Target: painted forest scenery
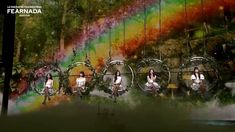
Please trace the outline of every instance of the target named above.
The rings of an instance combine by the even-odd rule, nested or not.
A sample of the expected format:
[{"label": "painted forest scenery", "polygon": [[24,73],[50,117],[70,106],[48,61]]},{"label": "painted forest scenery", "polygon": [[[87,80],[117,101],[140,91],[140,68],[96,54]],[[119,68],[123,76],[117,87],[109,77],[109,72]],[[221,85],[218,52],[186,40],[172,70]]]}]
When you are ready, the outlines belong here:
[{"label": "painted forest scenery", "polygon": [[[95,104],[121,107],[122,108],[134,108],[144,104],[160,102],[173,103],[178,108],[184,107],[193,114],[193,118],[204,118],[203,113],[197,112],[206,109],[209,114],[212,106],[222,111],[225,110],[218,106],[229,107],[235,104],[235,80],[234,76],[235,64],[235,0],[230,0],[17,0],[17,6],[33,6],[38,8],[27,14],[25,10],[17,13],[15,9],[10,12],[16,14],[15,30],[14,61],[10,85],[9,114],[15,114],[47,109],[51,107],[78,101],[91,105]],[[2,30],[3,18],[0,17],[0,32]],[[3,77],[1,77],[1,92],[3,89]],[[210,115],[206,118],[211,119]]]}]

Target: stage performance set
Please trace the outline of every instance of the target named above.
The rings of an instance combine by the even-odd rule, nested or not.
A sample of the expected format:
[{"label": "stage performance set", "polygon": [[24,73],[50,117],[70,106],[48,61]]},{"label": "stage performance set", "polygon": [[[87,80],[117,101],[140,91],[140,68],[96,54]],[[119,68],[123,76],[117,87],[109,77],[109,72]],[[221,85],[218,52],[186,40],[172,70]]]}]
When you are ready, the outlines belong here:
[{"label": "stage performance set", "polygon": [[[235,0],[230,0],[16,0],[16,5],[7,5],[0,17],[0,35],[1,51],[0,106],[2,106],[2,114],[12,116],[47,110],[71,104],[82,104],[94,107],[95,111],[102,114],[105,110],[112,111],[111,114],[115,114],[115,109],[135,109],[149,104],[157,109],[158,103],[173,109],[183,109],[189,113],[192,120],[235,120],[235,109],[234,105],[235,101]],[[12,38],[6,38],[9,24],[14,24]],[[6,22],[8,16],[10,21]]]}]

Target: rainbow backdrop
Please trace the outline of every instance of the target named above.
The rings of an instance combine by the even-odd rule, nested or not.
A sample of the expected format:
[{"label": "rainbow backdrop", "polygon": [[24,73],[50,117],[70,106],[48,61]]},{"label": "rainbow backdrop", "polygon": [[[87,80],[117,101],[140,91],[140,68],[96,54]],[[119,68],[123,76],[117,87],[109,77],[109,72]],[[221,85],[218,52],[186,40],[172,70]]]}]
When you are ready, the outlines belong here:
[{"label": "rainbow backdrop", "polygon": [[[137,49],[141,46],[145,44],[144,19],[145,15],[144,10],[144,2],[146,9],[146,38],[147,42],[157,40],[159,37],[159,9],[158,0],[136,0],[127,5],[124,5],[117,10],[111,12],[110,15],[93,22],[89,26],[89,31],[85,32],[85,25],[83,28],[84,30],[72,39],[67,45],[66,49],[64,53],[65,57],[56,57],[60,61],[61,66],[65,68],[72,63],[73,51],[72,49],[75,48],[77,53],[75,60],[78,61],[83,61],[85,57],[85,51],[89,54],[92,65],[98,68],[100,64],[108,58],[109,46],[109,26],[111,26],[112,56],[117,56],[120,58],[125,59],[125,57],[134,55]],[[161,8],[162,14],[161,35],[167,36],[171,33],[176,31],[183,32],[186,24],[185,17],[185,10],[184,6],[185,2],[184,0],[162,0]],[[201,0],[187,0],[187,17],[188,21],[193,22],[201,22],[203,18],[209,19],[213,17],[223,13],[223,8],[225,3],[230,5],[231,9],[235,7],[235,0],[204,0],[204,18],[201,12],[202,11]],[[123,20],[125,20],[125,44],[124,41],[124,27]],[[223,18],[221,15],[221,22],[223,22]]]},{"label": "rainbow backdrop", "polygon": [[[159,37],[159,16],[158,12],[159,8],[158,4],[158,0],[135,0],[127,5],[121,7],[117,10],[111,12],[109,16],[105,17],[93,22],[89,26],[89,30],[87,34],[85,31],[85,26],[83,27],[84,31],[75,36],[70,42],[66,44],[66,49],[64,53],[65,56],[61,57],[58,54],[57,58],[60,62],[60,65],[65,68],[72,63],[73,53],[73,48],[75,48],[77,53],[78,53],[75,59],[77,61],[84,61],[85,55],[86,50],[90,56],[90,60],[93,66],[97,68],[108,58],[109,46],[109,27],[111,24],[112,30],[111,28],[112,56],[114,57],[118,57],[122,59],[133,56],[136,52],[138,48],[145,44],[144,19],[144,1],[146,5],[146,14],[147,18],[146,25],[146,37],[147,43],[149,42],[156,41]],[[162,18],[161,35],[168,36],[173,32],[183,32],[186,24],[185,17],[184,4],[184,0],[162,0]],[[224,2],[230,5],[231,9],[235,8],[235,0],[204,0],[204,18],[210,19],[214,17],[221,18],[221,22],[223,21],[223,17],[219,15],[223,12]],[[41,106],[40,103],[43,97],[39,96],[34,96],[37,94],[33,92],[27,95],[27,98],[22,95],[14,110],[26,111],[30,111],[37,108]],[[187,0],[187,17],[190,22],[196,22],[201,23],[202,19],[201,10],[201,5],[200,0]],[[123,20],[125,20],[125,44],[124,41],[124,27]],[[88,38],[90,39],[88,44]]]}]

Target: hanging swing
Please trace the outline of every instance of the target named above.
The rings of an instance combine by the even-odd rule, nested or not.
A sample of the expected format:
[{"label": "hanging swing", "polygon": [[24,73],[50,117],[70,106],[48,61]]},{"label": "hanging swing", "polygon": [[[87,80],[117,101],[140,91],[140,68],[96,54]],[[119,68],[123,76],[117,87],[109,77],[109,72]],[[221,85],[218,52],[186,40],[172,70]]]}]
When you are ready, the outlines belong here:
[{"label": "hanging swing", "polygon": [[[94,86],[96,82],[97,76],[96,72],[89,59],[88,53],[88,46],[86,46],[90,44],[89,21],[90,7],[90,2],[91,1],[87,0],[88,4],[87,22],[85,29],[85,35],[86,35],[88,39],[85,43],[86,47],[85,48],[86,56],[85,61],[75,61],[76,53],[75,49],[73,49],[74,56],[73,61],[74,62],[70,65],[68,67],[64,72],[64,78],[63,82],[64,86],[64,90],[65,94],[74,94],[78,92],[79,89],[81,93],[79,94],[87,95],[91,91]],[[82,78],[80,75],[81,73],[85,75]],[[82,84],[83,82],[85,84]],[[82,85],[80,86],[81,83]],[[84,81],[81,81],[82,80]]]},{"label": "hanging swing", "polygon": [[74,64],[69,65],[67,69],[65,70],[64,75],[64,86],[68,86],[65,89],[65,93],[68,94],[72,94],[77,92],[77,88],[78,82],[76,80],[80,79],[80,74],[83,73],[84,73],[84,77],[85,79],[84,84],[85,82],[84,87],[81,91],[82,94],[87,95],[91,91],[94,86],[96,82],[97,75],[94,68],[93,67],[88,59],[85,60],[87,61],[79,61],[72,63]]},{"label": "hanging swing", "polygon": [[[179,69],[178,78],[180,84],[183,92],[187,93],[188,95],[192,95],[189,93],[196,93],[197,96],[199,94],[204,96],[210,97],[218,83],[219,79],[219,75],[218,68],[216,61],[213,57],[207,55],[206,52],[206,39],[205,30],[203,30],[203,45],[204,55],[202,56],[193,56],[191,55],[189,50],[190,44],[190,39],[188,36],[186,39],[187,43],[188,57],[184,60]],[[198,76],[196,76],[195,72],[195,68],[199,70]],[[202,15],[204,14],[203,9],[203,0],[201,0],[202,10]],[[186,18],[187,20],[186,0],[185,1],[185,8]],[[195,81],[197,81],[200,83],[195,83]]]},{"label": "hanging swing", "polygon": [[51,74],[53,78],[54,82],[52,91],[50,91],[50,95],[54,95],[59,91],[61,84],[60,82],[62,81],[62,72],[60,68],[57,63],[43,62],[41,62],[36,65],[30,73],[29,76],[30,77],[29,80],[31,89],[35,91],[37,94],[42,95],[44,94],[44,90],[45,86],[44,87],[45,81],[45,77],[46,79],[47,74]]},{"label": "hanging swing", "polygon": [[[140,61],[137,65],[135,73],[136,73],[136,82],[138,87],[143,91],[147,93],[152,93],[154,94],[166,91],[167,85],[169,84],[170,80],[170,71],[166,63],[160,58],[161,59],[155,58],[145,58]],[[159,0],[159,34],[161,35],[161,0]],[[145,45],[146,43],[146,8],[144,5],[144,27]],[[155,79],[151,80],[151,79],[149,80],[148,78],[150,70],[153,70],[155,77]],[[161,41],[161,37],[160,38],[160,43]],[[142,52],[145,53],[145,52],[146,51]],[[145,51],[145,48],[144,49]]]},{"label": "hanging swing", "polygon": [[[133,69],[130,65],[129,63],[128,63],[124,60],[113,60],[112,58],[111,51],[112,53],[111,47],[112,49],[111,34],[111,25],[110,23],[109,32],[109,58],[106,62],[105,66],[102,71],[100,75],[100,88],[105,92],[111,94],[111,96],[113,95],[116,100],[116,98],[117,96],[122,95],[128,91],[128,89],[132,88],[134,81],[134,73]],[[123,27],[124,37],[124,45],[125,43],[125,20],[123,20],[123,24],[124,28]],[[112,5],[111,1],[109,1],[110,6]],[[120,75],[116,76],[115,75],[116,73]]]}]

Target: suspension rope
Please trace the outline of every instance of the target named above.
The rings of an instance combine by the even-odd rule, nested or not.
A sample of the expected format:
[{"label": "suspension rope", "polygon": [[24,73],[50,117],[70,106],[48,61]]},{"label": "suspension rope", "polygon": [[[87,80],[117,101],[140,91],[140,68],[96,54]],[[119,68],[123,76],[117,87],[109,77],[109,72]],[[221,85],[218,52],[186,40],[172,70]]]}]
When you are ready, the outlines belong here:
[{"label": "suspension rope", "polygon": [[185,23],[186,21],[185,29],[187,29],[188,24],[188,20],[187,7],[187,0],[185,0],[184,6],[185,16]]},{"label": "suspension rope", "polygon": [[[159,41],[161,45],[162,41],[161,31],[162,33],[161,29],[162,31],[161,27],[162,25],[161,24],[162,20],[161,19],[162,15],[161,8],[161,0],[159,0],[159,4],[158,2],[159,6]],[[160,61],[161,59],[161,52],[159,49],[159,55],[160,53],[159,57],[160,55]]]},{"label": "suspension rope", "polygon": [[203,54],[205,57],[207,53],[206,50],[206,36],[207,24],[205,20],[205,19],[204,15],[205,17],[204,12],[204,0],[201,0],[201,14],[202,22],[203,26],[201,26],[205,28],[203,31],[202,29],[203,33]]},{"label": "suspension rope", "polygon": [[186,40],[187,50],[188,54],[187,52],[188,58],[190,57],[190,42],[189,38],[190,40],[189,30],[190,30],[192,29],[188,29],[188,20],[187,5],[187,0],[185,0],[184,4],[185,16],[185,24],[186,22],[185,26],[185,30]]},{"label": "suspension rope", "polygon": [[125,41],[126,39],[125,37],[126,33],[125,35],[126,25],[125,21],[126,9],[125,10],[126,6],[125,8],[126,4],[125,2],[127,1],[124,0],[124,8],[123,13],[124,17],[123,20],[123,42],[124,48],[126,48]]},{"label": "suspension rope", "polygon": [[146,25],[147,19],[146,12],[147,14],[146,9],[146,1],[144,0],[144,43],[143,56],[145,57],[146,43],[147,39],[146,36],[147,38],[146,33]]},{"label": "suspension rope", "polygon": [[87,14],[86,18],[87,17],[86,32],[86,35],[88,39],[87,40],[85,46],[86,44],[85,48],[85,52],[86,56],[85,60],[88,60],[88,52],[87,54],[88,50],[88,46],[90,43],[90,38],[89,29],[90,15],[90,0],[87,0],[88,8],[88,10],[86,14]]},{"label": "suspension rope", "polygon": [[159,0],[159,4],[158,2],[159,6],[159,36],[160,34],[159,38],[160,36],[160,42],[161,40],[161,29],[162,31],[161,26],[161,16],[162,18],[161,14],[162,16],[161,7],[161,0]]},{"label": "suspension rope", "polygon": [[[112,40],[111,35],[112,35],[111,32],[111,21],[109,21],[109,59],[113,58],[111,57],[112,53],[112,43],[111,38]],[[111,6],[112,0],[109,0],[109,13],[111,10]],[[111,16],[111,13],[110,14]]]}]

